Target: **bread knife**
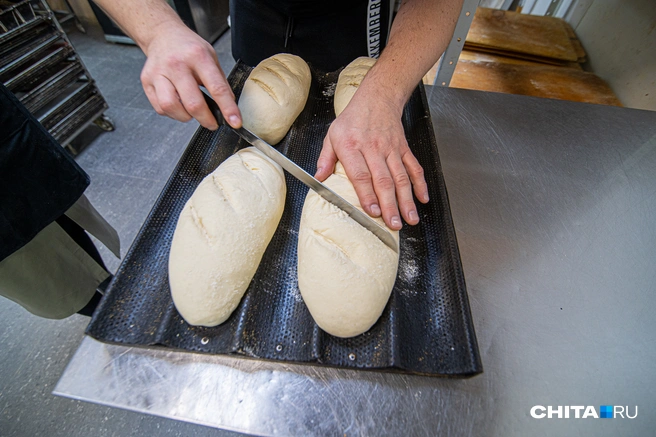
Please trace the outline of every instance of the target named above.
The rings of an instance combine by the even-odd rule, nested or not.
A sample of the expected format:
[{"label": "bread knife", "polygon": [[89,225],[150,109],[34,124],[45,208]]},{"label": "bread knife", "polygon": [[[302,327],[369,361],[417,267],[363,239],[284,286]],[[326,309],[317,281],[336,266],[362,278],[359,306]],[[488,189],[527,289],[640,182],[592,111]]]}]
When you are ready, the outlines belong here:
[{"label": "bread knife", "polygon": [[399,252],[398,243],[389,231],[328,187],[319,181],[276,149],[253,133],[243,127],[239,128],[232,128],[225,120],[217,104],[205,89],[201,88],[207,104],[219,123],[228,126],[247,142],[256,148],[287,171],[293,176],[329,202],[346,212],[352,219],[371,232],[395,252]]}]

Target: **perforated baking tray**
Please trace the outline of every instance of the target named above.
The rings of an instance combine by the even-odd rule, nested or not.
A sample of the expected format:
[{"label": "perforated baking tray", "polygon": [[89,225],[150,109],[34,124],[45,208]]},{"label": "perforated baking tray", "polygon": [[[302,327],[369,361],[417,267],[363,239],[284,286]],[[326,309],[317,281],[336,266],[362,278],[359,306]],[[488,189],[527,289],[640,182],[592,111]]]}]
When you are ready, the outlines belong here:
[{"label": "perforated baking tray", "polygon": [[[286,173],[287,197],[281,222],[240,305],[224,324],[211,328],[190,326],[178,314],[171,300],[168,279],[168,259],[171,242],[179,213],[202,179],[237,150],[247,145],[225,126],[214,132],[199,127],[117,272],[87,330],[87,334],[101,341],[126,345],[158,346],[212,354],[228,354],[262,359],[350,368],[388,370],[429,375],[454,376],[473,376],[482,370],[459,254],[424,88],[420,84],[404,110],[403,121],[409,146],[425,170],[431,201],[426,205],[418,204],[420,224],[414,227],[405,225],[400,234],[400,261],[397,279],[388,304],[379,320],[368,332],[350,339],[336,338],[322,331],[313,321],[300,295],[297,280],[297,238],[301,212],[307,188]],[[312,87],[306,107],[277,148],[313,175],[325,134],[334,118],[333,95],[338,72],[322,73],[313,69]],[[251,68],[239,62],[228,78],[238,97]]]}]

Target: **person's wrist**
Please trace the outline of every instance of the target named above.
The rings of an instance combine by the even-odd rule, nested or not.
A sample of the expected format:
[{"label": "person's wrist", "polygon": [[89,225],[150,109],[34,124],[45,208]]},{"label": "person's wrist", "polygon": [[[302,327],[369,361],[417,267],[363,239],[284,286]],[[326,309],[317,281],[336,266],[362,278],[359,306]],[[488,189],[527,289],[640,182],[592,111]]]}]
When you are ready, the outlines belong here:
[{"label": "person's wrist", "polygon": [[405,99],[398,96],[395,93],[384,88],[378,88],[374,86],[362,86],[362,84],[355,94],[351,102],[356,106],[361,104],[369,110],[382,111],[395,116],[401,118],[405,103]]},{"label": "person's wrist", "polygon": [[163,36],[174,34],[179,31],[183,31],[189,30],[183,22],[176,16],[175,18],[172,17],[150,28],[149,32],[139,37],[135,40],[146,56],[149,56],[149,52],[154,42],[161,38]]}]

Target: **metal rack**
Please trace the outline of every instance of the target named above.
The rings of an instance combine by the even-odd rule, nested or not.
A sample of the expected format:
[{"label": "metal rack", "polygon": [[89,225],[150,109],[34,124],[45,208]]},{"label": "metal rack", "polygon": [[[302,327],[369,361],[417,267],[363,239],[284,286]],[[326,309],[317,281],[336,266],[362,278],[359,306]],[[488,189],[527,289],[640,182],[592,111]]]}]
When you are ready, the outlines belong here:
[{"label": "metal rack", "polygon": [[64,0],[64,3],[67,9],[63,10],[53,10],[54,13],[59,23],[62,24],[70,20],[74,20],[74,24],[81,33],[86,33],[86,30],[79,19],[76,15],[69,1],[70,0]]},{"label": "metal rack", "polygon": [[448,87],[455,70],[459,57],[463,49],[465,42],[468,33],[477,7],[479,2],[478,0],[464,0],[462,8],[451,40],[444,53],[440,59],[437,71],[433,85]]},{"label": "metal rack", "polygon": [[54,13],[44,0],[26,0],[10,5],[0,0],[0,81],[11,91],[53,136],[62,145],[74,154],[78,153],[79,149],[71,144],[72,140],[93,122],[106,132],[114,129],[112,122],[103,114],[108,108],[107,103],[63,30]]}]

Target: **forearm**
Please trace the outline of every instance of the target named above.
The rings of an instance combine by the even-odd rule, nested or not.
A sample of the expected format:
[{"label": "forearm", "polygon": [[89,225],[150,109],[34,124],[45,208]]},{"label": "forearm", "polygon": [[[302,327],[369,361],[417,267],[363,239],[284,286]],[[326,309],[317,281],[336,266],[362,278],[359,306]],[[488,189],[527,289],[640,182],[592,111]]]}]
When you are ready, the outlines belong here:
[{"label": "forearm", "polygon": [[97,5],[104,11],[120,26],[122,30],[132,38],[148,56],[148,47],[159,31],[164,31],[174,26],[185,26],[175,11],[163,0],[94,0]]},{"label": "forearm", "polygon": [[429,202],[429,195],[422,168],[408,146],[401,121],[402,110],[410,95],[426,72],[441,57],[452,35],[464,0],[404,0],[392,27],[388,44],[375,64],[367,74],[350,102],[329,128],[318,163],[316,177],[324,181],[333,171],[336,161],[341,161],[349,178],[353,183],[363,209],[372,216],[382,216],[389,229],[399,230],[402,226],[399,211],[408,224],[414,225],[420,222],[413,195],[422,203]]},{"label": "forearm", "polygon": [[426,72],[435,64],[446,48],[453,33],[464,0],[404,0],[394,21],[387,46],[374,66],[365,78],[356,94],[375,96],[385,95],[393,105],[401,110],[412,92]]}]

